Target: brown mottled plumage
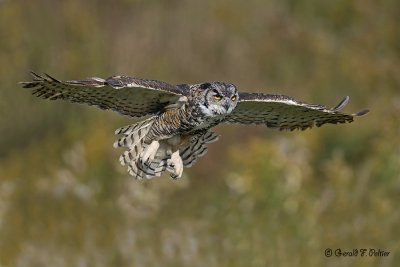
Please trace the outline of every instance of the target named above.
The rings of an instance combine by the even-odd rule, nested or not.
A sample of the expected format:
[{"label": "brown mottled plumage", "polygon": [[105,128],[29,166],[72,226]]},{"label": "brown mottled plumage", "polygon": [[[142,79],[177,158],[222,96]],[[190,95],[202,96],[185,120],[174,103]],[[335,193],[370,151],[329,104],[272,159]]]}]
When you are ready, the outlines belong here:
[{"label": "brown mottled plumage", "polygon": [[170,172],[172,178],[178,178],[182,175],[183,167],[190,167],[202,156],[207,152],[208,144],[217,141],[218,135],[208,130],[220,123],[263,124],[268,127],[283,130],[305,129],[329,123],[334,124],[352,122],[354,117],[366,114],[368,109],[354,114],[344,114],[339,111],[348,103],[349,97],[344,98],[335,108],[329,109],[321,105],[303,103],[288,96],[257,93],[238,93],[237,89],[233,84],[218,82],[195,84],[171,85],[162,81],[141,79],[125,76],[113,76],[107,79],[93,78],[82,80],[60,81],[48,75],[44,76],[32,73],[33,81],[20,83],[26,88],[32,90],[32,94],[39,97],[52,100],[59,99],[96,106],[102,109],[110,109],[133,118],[141,118],[147,116],[152,116],[145,120],[116,130],[116,134],[123,135],[114,143],[114,147],[123,147],[127,150],[120,156],[121,165],[127,165],[129,173],[138,179],[159,176],[165,171]]}]

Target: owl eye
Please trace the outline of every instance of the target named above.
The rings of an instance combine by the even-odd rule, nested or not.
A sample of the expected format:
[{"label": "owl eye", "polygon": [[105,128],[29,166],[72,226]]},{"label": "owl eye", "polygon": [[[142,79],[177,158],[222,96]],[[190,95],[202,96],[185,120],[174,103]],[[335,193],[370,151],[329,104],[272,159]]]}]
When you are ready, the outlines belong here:
[{"label": "owl eye", "polygon": [[237,96],[235,95],[231,97],[231,100],[234,101],[237,99]]},{"label": "owl eye", "polygon": [[222,96],[218,94],[217,94],[213,96],[215,100],[220,101],[222,98]]}]

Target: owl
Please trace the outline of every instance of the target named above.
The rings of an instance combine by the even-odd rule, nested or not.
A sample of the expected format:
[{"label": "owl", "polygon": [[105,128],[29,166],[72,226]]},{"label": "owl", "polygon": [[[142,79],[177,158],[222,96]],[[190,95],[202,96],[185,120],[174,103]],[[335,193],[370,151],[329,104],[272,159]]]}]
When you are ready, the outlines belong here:
[{"label": "owl", "polygon": [[142,121],[120,128],[114,132],[120,137],[114,144],[114,148],[121,148],[125,150],[119,158],[121,164],[127,166],[129,174],[139,179],[156,177],[167,171],[173,179],[181,178],[184,167],[191,167],[198,159],[206,154],[209,144],[218,140],[219,136],[209,129],[221,123],[247,124],[260,124],[281,130],[303,130],[328,123],[334,124],[352,122],[354,117],[366,114],[369,110],[365,110],[352,114],[338,112],[348,103],[349,97],[345,97],[336,107],[330,109],[322,105],[305,103],[288,96],[272,94],[239,92],[235,84],[222,82],[210,82],[195,84],[186,84],[172,85],[158,80],[148,80],[125,76],[113,76],[106,79],[94,77],[81,80],[61,81],[46,74],[42,76],[32,72],[33,80],[21,83],[23,87],[29,89],[35,96],[51,100],[61,99],[76,103],[93,105],[103,109],[109,109],[132,118],[144,118]]}]

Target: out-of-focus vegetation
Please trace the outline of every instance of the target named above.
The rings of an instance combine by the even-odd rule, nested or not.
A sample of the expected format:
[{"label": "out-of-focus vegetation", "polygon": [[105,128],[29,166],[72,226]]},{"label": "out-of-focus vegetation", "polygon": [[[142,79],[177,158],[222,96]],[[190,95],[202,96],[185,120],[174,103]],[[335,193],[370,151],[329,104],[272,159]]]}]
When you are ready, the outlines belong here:
[{"label": "out-of-focus vegetation", "polygon": [[[184,1],[131,0],[115,1],[86,0],[43,1],[8,0],[0,2],[0,199],[0,266],[7,266],[358,266],[399,266],[400,262],[400,89],[400,1],[347,0],[327,1],[314,0]],[[354,112],[366,107],[372,109],[369,114],[348,125],[328,126],[303,132],[278,132],[261,127],[221,126],[216,130],[223,135],[219,142],[212,145],[208,153],[177,182],[166,177],[142,182],[134,181],[118,163],[118,152],[112,148],[114,129],[132,122],[128,118],[89,107],[37,99],[18,86],[16,82],[30,79],[28,70],[45,71],[61,79],[71,79],[122,74],[177,83],[219,80],[234,82],[242,91],[257,91],[285,93],[306,101],[334,105],[346,94],[352,98],[345,112]],[[366,248],[382,249],[391,252],[388,257],[324,257],[325,248],[348,250]]]}]

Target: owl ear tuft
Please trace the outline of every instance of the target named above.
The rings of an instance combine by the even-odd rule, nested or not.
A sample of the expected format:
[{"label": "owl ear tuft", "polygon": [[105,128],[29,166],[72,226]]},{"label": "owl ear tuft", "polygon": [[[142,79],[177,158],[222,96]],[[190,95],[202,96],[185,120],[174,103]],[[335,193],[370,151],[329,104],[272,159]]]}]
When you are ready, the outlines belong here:
[{"label": "owl ear tuft", "polygon": [[210,87],[212,85],[209,83],[204,83],[200,84],[200,86],[201,89],[206,89]]}]

